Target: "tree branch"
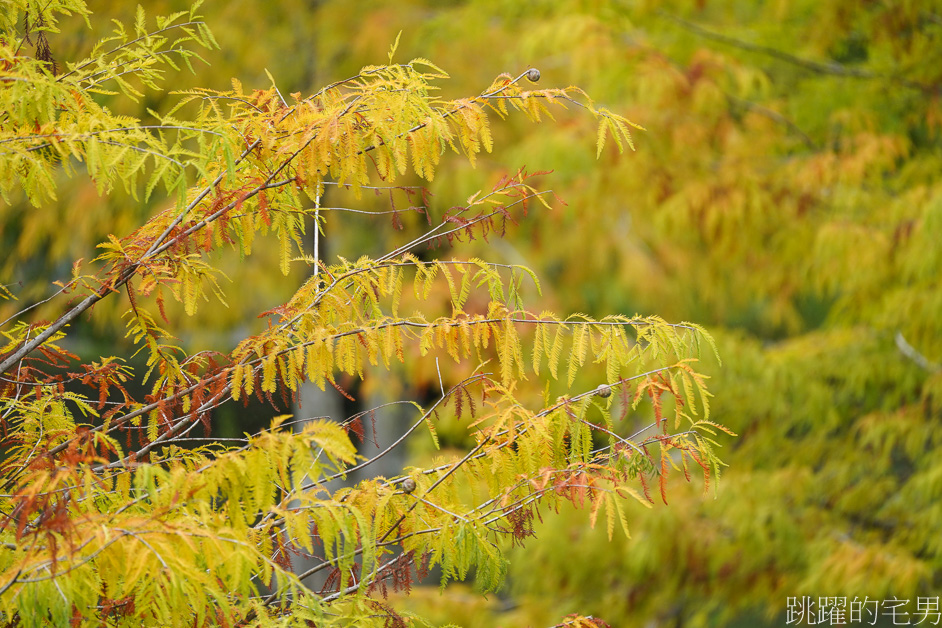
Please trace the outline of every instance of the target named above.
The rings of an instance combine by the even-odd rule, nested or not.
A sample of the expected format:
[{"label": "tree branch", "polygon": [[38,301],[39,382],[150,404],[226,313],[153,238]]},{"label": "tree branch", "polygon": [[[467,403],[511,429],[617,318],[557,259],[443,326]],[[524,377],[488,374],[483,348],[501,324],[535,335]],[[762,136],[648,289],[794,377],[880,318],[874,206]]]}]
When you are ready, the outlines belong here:
[{"label": "tree branch", "polygon": [[825,63],[799,57],[772,47],[751,43],[712,31],[667,12],[658,10],[657,14],[702,37],[744,50],[766,55],[816,73],[840,76],[851,78],[871,80],[885,80],[899,85],[929,93],[938,93],[942,90],[942,86],[926,84],[908,79],[898,75],[878,73],[858,68],[854,68],[835,62],[829,62]]}]

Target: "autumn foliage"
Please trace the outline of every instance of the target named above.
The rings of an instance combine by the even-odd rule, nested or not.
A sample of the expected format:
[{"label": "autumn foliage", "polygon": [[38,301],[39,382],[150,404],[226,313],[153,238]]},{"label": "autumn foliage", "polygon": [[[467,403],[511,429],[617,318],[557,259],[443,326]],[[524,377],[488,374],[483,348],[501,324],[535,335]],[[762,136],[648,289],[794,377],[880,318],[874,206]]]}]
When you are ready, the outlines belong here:
[{"label": "autumn foliage", "polygon": [[[0,350],[0,427],[3,439],[0,509],[0,616],[11,625],[71,624],[162,625],[351,625],[378,621],[404,626],[405,612],[386,600],[390,591],[404,591],[434,569],[442,584],[474,574],[477,587],[493,591],[507,575],[507,547],[532,535],[534,518],[550,517],[563,501],[585,509],[588,524],[628,530],[625,501],[669,501],[668,477],[700,475],[712,487],[721,468],[713,435],[724,428],[709,420],[709,395],[695,359],[713,342],[701,327],[650,316],[555,314],[527,305],[540,286],[531,270],[461,254],[467,243],[488,244],[557,202],[537,185],[547,174],[513,169],[486,189],[446,208],[404,177],[433,180],[442,160],[464,159],[471,165],[494,145],[491,120],[520,115],[538,123],[565,107],[597,119],[597,152],[612,138],[619,149],[629,146],[631,122],[574,87],[532,89],[539,72],[501,74],[475,96],[448,100],[434,95],[447,74],[425,58],[399,64],[394,58],[311,93],[282,94],[274,82],[265,88],[191,89],[176,94],[177,104],[144,120],[117,114],[106,104],[158,91],[165,74],[211,53],[217,44],[196,10],[151,20],[140,9],[132,27],[117,26],[84,60],[56,56],[56,25],[73,13],[97,24],[81,1],[13,4],[3,8],[0,86],[0,186],[9,215],[55,203],[63,174],[88,178],[105,199],[115,195],[136,206],[140,225],[107,236],[93,261],[75,260],[69,277],[48,277],[36,306],[17,300],[36,285],[4,280],[3,294],[9,301]],[[414,422],[388,450],[420,431],[433,440],[442,414],[459,418],[471,447],[445,450],[432,462],[347,487],[335,482],[374,462],[356,453],[380,416],[293,417],[288,414],[305,384],[351,396],[347,384],[375,366],[408,372],[424,360],[446,372],[432,401],[414,406]],[[219,260],[230,250],[246,261],[262,247],[275,258],[269,282],[299,266],[308,275],[289,299],[258,314],[264,322],[232,345],[193,350],[178,334],[188,316],[209,322],[233,297]],[[367,193],[389,199],[393,229],[420,210],[429,222],[420,235],[379,255],[331,260],[305,249],[305,240],[321,238],[327,193],[335,204],[355,205]],[[234,440],[207,439],[220,407],[246,405],[251,397],[279,413],[267,428]],[[122,327],[134,355],[81,355],[73,339],[76,325],[105,317],[105,326]],[[644,406],[653,424],[630,435],[626,419]],[[312,591],[299,580],[323,573],[324,587]],[[300,555],[317,563],[303,574],[292,567]],[[561,388],[562,394],[524,382],[529,376]],[[566,623],[589,626],[594,620],[573,615]]]}]

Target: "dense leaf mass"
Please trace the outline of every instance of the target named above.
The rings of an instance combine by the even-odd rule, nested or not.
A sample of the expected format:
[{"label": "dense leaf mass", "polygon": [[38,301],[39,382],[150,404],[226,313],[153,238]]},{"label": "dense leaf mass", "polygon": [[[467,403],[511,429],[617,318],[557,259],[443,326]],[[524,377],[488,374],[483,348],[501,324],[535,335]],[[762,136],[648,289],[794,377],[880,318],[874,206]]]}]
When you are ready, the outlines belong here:
[{"label": "dense leaf mass", "polygon": [[[942,570],[939,433],[942,352],[939,153],[942,85],[942,2],[856,2],[847,0],[595,2],[505,2],[474,0],[442,8],[431,2],[405,2],[396,20],[380,9],[364,15],[335,1],[324,6],[334,28],[318,33],[323,60],[355,59],[397,30],[404,28],[403,49],[420,50],[450,69],[485,47],[507,63],[531,63],[541,69],[542,79],[572,82],[648,129],[634,137],[638,150],[624,163],[606,146],[598,163],[572,139],[594,130],[585,119],[560,119],[561,124],[535,136],[518,126],[507,154],[532,168],[553,169],[573,211],[520,226],[528,234],[514,251],[545,279],[547,296],[587,313],[634,311],[702,322],[717,340],[725,366],[710,366],[713,414],[740,434],[727,456],[730,467],[716,500],[703,500],[696,491],[674,493],[670,506],[639,517],[627,542],[578,528],[578,519],[553,518],[534,526],[538,539],[511,561],[512,595],[527,609],[506,615],[506,623],[550,624],[559,613],[578,609],[604,617],[615,625],[784,625],[787,597],[834,597],[907,600],[912,624],[923,618],[916,603],[931,604],[939,594]],[[436,177],[433,192],[474,181],[457,167]],[[461,612],[458,598],[443,619]]]}]

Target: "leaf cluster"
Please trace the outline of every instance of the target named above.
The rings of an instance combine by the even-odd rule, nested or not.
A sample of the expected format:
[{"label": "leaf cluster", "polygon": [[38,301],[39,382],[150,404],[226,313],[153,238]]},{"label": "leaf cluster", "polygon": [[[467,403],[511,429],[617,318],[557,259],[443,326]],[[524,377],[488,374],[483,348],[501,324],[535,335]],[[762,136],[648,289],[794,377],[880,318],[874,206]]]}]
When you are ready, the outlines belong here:
[{"label": "leaf cluster", "polygon": [[[131,37],[121,26],[84,61],[55,76],[44,60],[20,55],[9,44],[5,79],[21,101],[2,118],[10,150],[0,168],[5,191],[20,186],[37,206],[53,199],[56,173],[79,160],[105,195],[117,179],[146,199],[161,190],[165,198],[142,224],[125,236],[110,235],[87,268],[77,263],[57,296],[64,313],[51,321],[34,320],[29,306],[5,321],[0,359],[0,425],[4,450],[0,504],[0,617],[14,625],[102,623],[145,625],[349,625],[379,616],[396,626],[406,621],[385,599],[438,567],[442,584],[474,574],[480,587],[494,591],[507,575],[506,545],[533,536],[533,520],[567,502],[588,510],[591,525],[604,513],[608,534],[628,529],[625,498],[650,503],[654,484],[666,503],[669,472],[719,477],[716,432],[728,430],[710,420],[709,391],[694,362],[710,337],[702,327],[650,317],[536,314],[526,306],[520,279],[533,271],[474,258],[422,261],[416,252],[432,241],[455,243],[498,235],[546,196],[523,169],[447,211],[418,238],[381,256],[329,262],[304,252],[303,237],[312,219],[319,234],[321,198],[327,186],[356,199],[364,189],[390,190],[407,169],[431,182],[445,152],[457,153],[470,163],[494,145],[488,116],[508,117],[513,109],[538,122],[555,106],[579,105],[599,118],[598,149],[611,131],[620,147],[630,142],[628,119],[596,105],[578,88],[522,90],[520,76],[501,75],[478,96],[448,100],[433,95],[444,72],[425,59],[368,67],[307,97],[268,89],[188,90],[156,128],[110,113],[94,99],[109,81],[117,95],[140,97],[128,76],[152,90],[174,54],[187,63],[186,45],[215,43],[194,12],[159,19],[151,31],[140,11]],[[415,422],[377,458],[362,459],[352,441],[369,436],[364,416],[305,419],[282,414],[263,432],[220,443],[206,439],[217,407],[255,399],[283,411],[298,402],[302,386],[312,383],[348,395],[337,374],[363,377],[367,368],[442,355],[472,369],[426,408],[417,404]],[[302,264],[313,275],[286,302],[262,314],[268,326],[227,349],[190,353],[174,333],[165,303],[172,298],[191,316],[213,295],[224,307],[228,299],[216,260],[223,249],[252,256],[258,235],[277,241],[280,272]],[[369,465],[420,429],[434,437],[439,411],[469,416],[470,451],[446,452],[429,464],[339,489],[336,482]],[[70,324],[102,302],[125,299],[124,323],[144,369],[112,354],[85,361],[66,348]],[[534,404],[521,393],[528,374],[561,381],[568,394]],[[631,436],[618,433],[648,403],[654,423]],[[571,391],[585,377],[603,381],[618,395]],[[324,574],[322,590],[306,589],[301,579]],[[290,569],[297,556],[315,563],[305,574]]]}]

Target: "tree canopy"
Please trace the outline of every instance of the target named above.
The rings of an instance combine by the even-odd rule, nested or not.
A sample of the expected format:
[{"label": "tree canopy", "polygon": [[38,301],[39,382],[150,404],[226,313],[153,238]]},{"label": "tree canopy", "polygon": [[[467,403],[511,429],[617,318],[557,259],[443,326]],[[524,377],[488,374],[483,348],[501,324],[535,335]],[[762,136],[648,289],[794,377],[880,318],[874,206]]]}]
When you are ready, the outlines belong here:
[{"label": "tree canopy", "polygon": [[[611,309],[701,321],[717,339],[724,367],[710,366],[713,415],[739,433],[727,455],[730,467],[715,501],[678,491],[668,507],[646,514],[617,546],[564,518],[548,520],[526,550],[548,567],[535,572],[521,554],[512,561],[510,595],[524,606],[513,615],[535,623],[576,607],[627,627],[657,621],[670,625],[782,624],[789,596],[905,599],[915,624],[917,601],[936,599],[942,563],[936,541],[939,524],[938,388],[940,380],[939,183],[941,4],[789,0],[784,2],[497,3],[480,0],[439,7],[415,1],[394,20],[382,9],[360,16],[336,2],[322,7],[341,27],[320,32],[322,59],[356,58],[391,30],[404,29],[403,47],[427,50],[443,64],[469,58],[482,47],[500,59],[536,64],[545,75],[576,83],[648,129],[634,137],[638,150],[627,163],[603,149],[600,165],[572,141],[587,128],[578,118],[538,135],[515,135],[509,153],[532,167],[555,170],[565,183],[567,202],[580,211],[521,226],[529,231],[515,252],[560,290],[555,298],[589,313]],[[573,547],[589,558],[574,576],[570,559]],[[472,178],[459,170],[446,184]]]}]

